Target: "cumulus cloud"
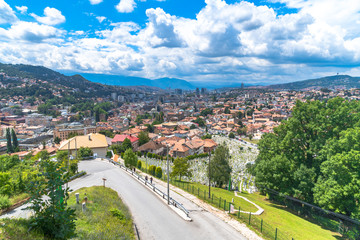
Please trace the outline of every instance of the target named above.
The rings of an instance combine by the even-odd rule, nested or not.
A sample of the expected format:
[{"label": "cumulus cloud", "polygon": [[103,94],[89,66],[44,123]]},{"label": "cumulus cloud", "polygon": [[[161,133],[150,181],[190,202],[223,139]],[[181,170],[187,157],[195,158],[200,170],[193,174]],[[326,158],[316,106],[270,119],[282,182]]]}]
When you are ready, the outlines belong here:
[{"label": "cumulus cloud", "polygon": [[44,15],[43,17],[37,16],[38,15],[32,13],[31,16],[35,18],[38,22],[49,25],[56,25],[65,22],[65,18],[60,11],[54,8],[46,7],[44,10]]},{"label": "cumulus cloud", "polygon": [[26,6],[16,6],[16,9],[22,13],[20,14],[26,14],[28,9],[28,7]]},{"label": "cumulus cloud", "polygon": [[104,1],[102,0],[90,0],[90,4],[94,5],[99,4]]},{"label": "cumulus cloud", "polygon": [[120,2],[115,6],[117,7],[115,7],[118,12],[123,13],[129,13],[134,11],[134,9],[136,6],[135,0],[120,0]]},{"label": "cumulus cloud", "polygon": [[0,24],[11,23],[17,21],[17,18],[13,10],[4,0],[0,0]]},{"label": "cumulus cloud", "polygon": [[[57,21],[50,20],[51,13],[44,11],[44,16],[39,18],[48,18],[43,24],[18,21],[14,13],[11,27],[7,29],[0,28],[0,40],[4,43],[0,47],[0,58],[6,62],[38,64],[53,68],[77,71],[131,75],[154,78],[169,76],[201,81],[237,81],[245,79],[249,82],[258,83],[273,81],[288,81],[329,74],[333,71],[342,72],[358,73],[360,62],[360,2],[353,0],[343,0],[347,3],[339,5],[336,0],[321,1],[317,0],[308,1],[302,0],[271,0],[284,3],[288,8],[298,8],[294,14],[278,14],[276,9],[266,6],[258,6],[250,2],[240,1],[230,4],[223,0],[206,0],[206,6],[197,13],[195,18],[191,19],[172,15],[160,8],[146,10],[147,20],[145,26],[132,22],[123,22],[113,23],[100,30],[65,32],[48,25]],[[132,12],[136,6],[135,0],[121,0],[115,8],[120,12]],[[92,15],[101,23],[106,17]],[[8,6],[7,13],[13,13]],[[0,11],[5,11],[0,3]],[[0,20],[4,15],[0,14]]]},{"label": "cumulus cloud", "polygon": [[63,31],[57,29],[51,26],[44,25],[32,22],[28,22],[18,21],[9,28],[11,29],[6,29],[0,28],[0,38],[6,41],[13,40],[21,40],[29,42],[38,43],[48,39],[54,39],[60,37],[63,33]]}]

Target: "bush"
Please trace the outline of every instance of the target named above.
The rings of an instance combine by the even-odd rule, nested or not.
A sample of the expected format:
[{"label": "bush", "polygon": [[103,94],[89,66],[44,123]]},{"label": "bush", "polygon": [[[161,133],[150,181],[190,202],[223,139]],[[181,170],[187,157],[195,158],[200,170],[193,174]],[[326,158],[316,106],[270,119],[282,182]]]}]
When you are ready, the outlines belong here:
[{"label": "bush", "polygon": [[155,171],[155,175],[157,178],[161,178],[162,176],[162,168],[161,167],[157,167]]},{"label": "bush", "polygon": [[11,202],[8,196],[4,195],[0,195],[0,209],[5,209],[11,206]]},{"label": "bush", "polygon": [[234,137],[235,139],[235,136],[233,132],[231,132],[228,136],[228,137],[233,139]]},{"label": "bush", "polygon": [[111,158],[112,156],[112,155],[111,151],[107,151],[106,156],[107,158]]},{"label": "bush", "polygon": [[137,164],[137,168],[141,170],[142,166],[142,164],[141,160],[138,160]]},{"label": "bush", "polygon": [[93,151],[88,147],[80,147],[80,149],[78,151],[78,158],[80,159],[87,158],[93,156]]},{"label": "bush", "polygon": [[148,158],[151,158],[152,157],[152,153],[148,152],[147,155]]},{"label": "bush", "polygon": [[142,153],[141,152],[137,152],[137,156],[140,157],[142,156]]},{"label": "bush", "polygon": [[154,176],[155,176],[156,166],[152,165],[149,167],[149,173]]}]

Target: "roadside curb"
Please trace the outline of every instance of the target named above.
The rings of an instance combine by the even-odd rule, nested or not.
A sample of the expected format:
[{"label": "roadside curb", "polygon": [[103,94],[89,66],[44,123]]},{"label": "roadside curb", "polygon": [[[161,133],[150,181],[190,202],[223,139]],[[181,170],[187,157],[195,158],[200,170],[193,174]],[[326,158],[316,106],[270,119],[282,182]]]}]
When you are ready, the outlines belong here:
[{"label": "roadside curb", "polygon": [[[163,193],[162,192],[162,197],[158,192],[157,194],[155,184],[151,184],[148,181],[144,180],[145,184],[142,184],[142,182],[139,177],[138,177],[132,174],[134,173],[132,172],[125,171],[128,175],[135,179],[140,183],[145,186],[147,187],[145,188],[154,193],[155,193],[155,197],[156,196],[160,199],[171,209],[184,220],[190,222],[192,221],[192,219],[175,205],[175,206],[170,204],[169,206],[167,203],[166,195]],[[107,161],[106,160],[110,163],[115,164],[105,159],[103,160]],[[121,166],[120,169],[124,170]],[[141,173],[143,173],[142,171]]]}]

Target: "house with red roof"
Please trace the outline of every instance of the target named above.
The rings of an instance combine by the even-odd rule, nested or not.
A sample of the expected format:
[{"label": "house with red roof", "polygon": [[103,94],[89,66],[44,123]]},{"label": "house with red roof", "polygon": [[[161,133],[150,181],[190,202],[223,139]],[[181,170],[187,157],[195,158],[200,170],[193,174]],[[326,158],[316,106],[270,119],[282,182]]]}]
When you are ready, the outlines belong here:
[{"label": "house with red roof", "polygon": [[135,150],[137,149],[139,145],[138,142],[139,138],[135,137],[131,135],[123,134],[117,134],[117,136],[116,134],[112,140],[111,139],[112,144],[121,144],[123,143],[125,139],[129,139],[130,140],[133,147],[133,150]]}]

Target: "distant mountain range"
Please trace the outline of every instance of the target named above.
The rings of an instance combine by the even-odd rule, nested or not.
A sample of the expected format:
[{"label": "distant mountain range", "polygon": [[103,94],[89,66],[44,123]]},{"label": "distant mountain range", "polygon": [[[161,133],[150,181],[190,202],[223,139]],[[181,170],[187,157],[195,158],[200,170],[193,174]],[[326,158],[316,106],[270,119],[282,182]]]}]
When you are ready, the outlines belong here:
[{"label": "distant mountain range", "polygon": [[126,76],[109,75],[103,74],[99,74],[81,73],[82,76],[90,81],[104,84],[108,85],[125,86],[147,86],[156,87],[160,88],[165,89],[169,88],[174,89],[178,88],[186,90],[191,90],[197,88],[185,80],[173,78],[163,78],[152,80],[145,78]]},{"label": "distant mountain range", "polygon": [[[0,72],[2,71],[11,76],[34,78],[44,80],[72,88],[81,89],[85,89],[96,92],[96,95],[105,95],[112,91],[114,86],[146,90],[156,91],[169,88],[174,89],[178,88],[186,90],[192,90],[198,87],[205,87],[209,89],[216,88],[239,88],[242,83],[230,83],[219,81],[214,83],[212,82],[202,82],[196,83],[196,85],[185,80],[174,78],[161,78],[153,80],[145,78],[127,76],[123,76],[100,74],[83,73],[70,75],[65,73],[63,74],[41,66],[36,66],[20,64],[4,64],[0,63]],[[331,89],[342,88],[360,88],[360,77],[354,77],[347,75],[337,75],[320,78],[293,82],[266,86],[260,88],[269,88],[279,90],[283,89],[288,90],[297,90],[314,89],[327,88]]]},{"label": "distant mountain range", "polygon": [[347,75],[334,75],[336,76],[331,76],[314,79],[299,81],[288,83],[272,85],[267,86],[266,88],[276,89],[278,90],[282,89],[291,90],[295,90],[316,89],[325,88],[334,89],[343,88],[347,89],[354,88],[360,88],[360,77],[354,77]]}]

